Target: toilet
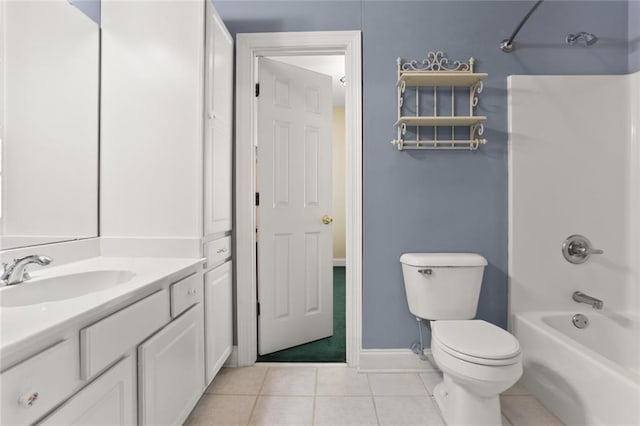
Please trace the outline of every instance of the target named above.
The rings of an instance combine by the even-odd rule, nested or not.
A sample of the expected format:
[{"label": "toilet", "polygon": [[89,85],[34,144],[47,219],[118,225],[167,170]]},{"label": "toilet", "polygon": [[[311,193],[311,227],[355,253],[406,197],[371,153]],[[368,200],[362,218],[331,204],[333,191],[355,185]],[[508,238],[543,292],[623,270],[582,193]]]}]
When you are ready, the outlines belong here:
[{"label": "toilet", "polygon": [[474,320],[476,313],[484,269],[487,264],[485,257],[471,253],[405,253],[400,258],[409,308],[412,314],[421,319],[429,320],[432,332],[431,349],[436,363],[443,373],[443,381],[434,388],[434,396],[447,425],[502,425],[499,394],[515,384],[523,373],[519,341],[508,332],[483,320]]}]

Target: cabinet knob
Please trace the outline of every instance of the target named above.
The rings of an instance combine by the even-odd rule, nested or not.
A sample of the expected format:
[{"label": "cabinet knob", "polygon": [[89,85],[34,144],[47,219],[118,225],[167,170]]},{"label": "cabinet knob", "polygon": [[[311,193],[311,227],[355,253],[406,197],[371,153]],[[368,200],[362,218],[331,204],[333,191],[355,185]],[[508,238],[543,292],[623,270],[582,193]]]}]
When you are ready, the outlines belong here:
[{"label": "cabinet knob", "polygon": [[223,253],[225,253],[227,251],[226,248],[221,248],[217,250],[217,252],[218,254]]},{"label": "cabinet knob", "polygon": [[39,394],[38,392],[28,392],[19,397],[18,402],[20,405],[26,408],[29,408],[37,401]]}]

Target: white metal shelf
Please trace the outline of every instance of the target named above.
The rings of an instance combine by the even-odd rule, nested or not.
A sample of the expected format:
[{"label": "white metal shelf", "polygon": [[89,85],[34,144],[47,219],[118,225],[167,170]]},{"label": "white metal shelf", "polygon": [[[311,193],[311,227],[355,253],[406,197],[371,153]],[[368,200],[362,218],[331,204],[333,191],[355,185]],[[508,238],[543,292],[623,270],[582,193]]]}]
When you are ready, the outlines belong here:
[{"label": "white metal shelf", "polygon": [[438,126],[471,126],[479,124],[486,120],[486,116],[402,116],[394,125],[398,127],[403,125],[408,126],[427,126],[431,127]]},{"label": "white metal shelf", "polygon": [[[397,120],[394,125],[397,129],[397,138],[391,142],[400,150],[410,149],[421,150],[476,150],[482,144],[488,142],[482,137],[484,130],[484,123],[488,117],[475,115],[475,110],[478,103],[478,94],[482,92],[484,79],[488,74],[474,72],[475,58],[470,58],[467,62],[455,61],[449,67],[449,61],[441,51],[427,53],[427,58],[420,62],[416,61],[403,62],[399,57],[397,61],[398,72],[397,83]],[[468,114],[457,115],[456,96],[461,94],[455,88],[468,87]],[[439,88],[450,87],[450,111],[440,116],[438,97],[444,95]],[[415,88],[414,105],[412,109],[405,105],[405,96],[410,88]],[[429,115],[423,113],[424,107],[420,105],[426,96],[431,96],[434,101]],[[449,140],[438,139],[438,127],[451,127]],[[433,139],[421,139],[421,130],[424,126],[432,128]],[[456,139],[456,130],[460,127],[468,127],[466,139]],[[407,127],[415,127],[415,140],[405,140]],[[414,115],[402,114],[406,111],[414,112]],[[431,88],[432,92],[425,92],[426,88]]]},{"label": "white metal shelf", "polygon": [[470,73],[457,71],[453,72],[439,71],[401,71],[399,80],[397,84],[400,86],[404,83],[405,86],[416,87],[422,86],[439,87],[469,87],[478,83],[489,75],[485,73]]}]

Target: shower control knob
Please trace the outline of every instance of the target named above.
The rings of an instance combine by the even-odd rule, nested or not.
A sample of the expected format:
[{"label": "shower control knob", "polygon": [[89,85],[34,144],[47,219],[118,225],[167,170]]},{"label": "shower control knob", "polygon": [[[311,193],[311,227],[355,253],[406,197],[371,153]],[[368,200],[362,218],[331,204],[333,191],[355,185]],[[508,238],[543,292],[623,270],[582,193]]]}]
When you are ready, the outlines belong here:
[{"label": "shower control knob", "polygon": [[562,244],[562,253],[566,260],[574,264],[579,264],[583,263],[592,255],[604,254],[603,250],[593,248],[590,241],[585,237],[579,234],[575,234],[568,237]]}]

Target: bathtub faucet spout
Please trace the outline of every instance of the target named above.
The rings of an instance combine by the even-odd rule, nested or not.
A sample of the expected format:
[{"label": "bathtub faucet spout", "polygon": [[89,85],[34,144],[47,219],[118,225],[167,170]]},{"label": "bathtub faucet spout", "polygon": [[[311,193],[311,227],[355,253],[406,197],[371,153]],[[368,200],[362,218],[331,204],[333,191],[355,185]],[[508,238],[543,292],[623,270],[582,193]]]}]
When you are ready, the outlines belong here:
[{"label": "bathtub faucet spout", "polygon": [[599,299],[589,296],[579,291],[575,291],[572,296],[573,300],[579,303],[584,303],[592,306],[592,308],[599,310],[603,308],[603,301]]}]

